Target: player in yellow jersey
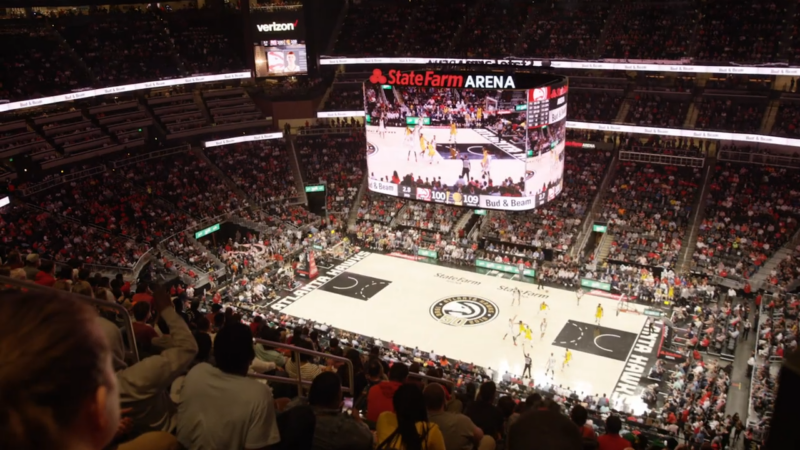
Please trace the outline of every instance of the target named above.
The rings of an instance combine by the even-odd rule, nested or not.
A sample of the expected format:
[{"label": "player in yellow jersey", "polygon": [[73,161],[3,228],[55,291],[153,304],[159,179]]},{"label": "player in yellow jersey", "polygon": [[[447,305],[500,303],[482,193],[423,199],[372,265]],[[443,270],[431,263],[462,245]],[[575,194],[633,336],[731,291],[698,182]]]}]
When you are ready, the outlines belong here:
[{"label": "player in yellow jersey", "polygon": [[425,140],[424,136],[421,132],[420,135],[419,139],[420,149],[420,155],[424,156],[425,154],[427,141]]},{"label": "player in yellow jersey", "polygon": [[[429,164],[432,164],[434,158],[436,153],[436,148],[435,135],[427,144],[427,149],[430,160]],[[437,163],[438,165],[438,160]]]},{"label": "player in yellow jersey", "polygon": [[601,304],[598,304],[596,311],[595,317],[596,319],[596,324],[599,325],[601,320],[603,316],[603,308]]},{"label": "player in yellow jersey", "polygon": [[450,155],[451,159],[455,160],[458,159],[458,153],[455,147],[451,145],[450,150]]},{"label": "player in yellow jersey", "polygon": [[539,309],[539,313],[540,313],[549,309],[549,305],[545,304],[547,303],[543,301],[540,305]]},{"label": "player in yellow jersey", "polygon": [[489,175],[489,170],[490,158],[489,151],[485,148],[483,148],[483,157],[481,161],[482,173],[484,175]]},{"label": "player in yellow jersey", "polygon": [[566,350],[563,363],[562,364],[562,371],[565,367],[569,366],[569,363],[572,357],[572,354],[570,350],[568,349],[566,349]]},{"label": "player in yellow jersey", "polygon": [[483,115],[483,109],[482,107],[478,107],[476,116],[477,118],[477,123],[480,125],[482,121]]},{"label": "player in yellow jersey", "polygon": [[526,324],[525,334],[525,338],[527,341],[531,341],[532,339],[532,330]]},{"label": "player in yellow jersey", "polygon": [[528,327],[521,321],[520,320],[518,324],[519,326],[519,334],[521,334],[525,332],[525,329]]},{"label": "player in yellow jersey", "polygon": [[456,144],[456,142],[457,128],[455,122],[451,122],[450,128],[450,132],[449,141],[447,142],[451,142],[454,144]]}]

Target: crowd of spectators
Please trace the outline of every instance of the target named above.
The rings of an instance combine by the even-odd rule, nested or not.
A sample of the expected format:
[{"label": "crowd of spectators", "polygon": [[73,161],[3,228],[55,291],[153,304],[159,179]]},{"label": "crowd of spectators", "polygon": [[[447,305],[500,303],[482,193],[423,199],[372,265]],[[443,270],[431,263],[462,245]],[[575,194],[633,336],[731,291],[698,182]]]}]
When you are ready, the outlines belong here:
[{"label": "crowd of spectators", "polygon": [[604,44],[599,56],[607,58],[678,60],[689,55],[691,38],[695,28],[697,13],[691,8],[677,8],[672,5],[654,5],[639,3],[614,4],[608,23],[613,24],[606,31]]},{"label": "crowd of spectators", "polygon": [[468,6],[465,0],[423,0],[415,3],[411,9],[410,25],[403,37],[403,41],[398,51],[398,56],[438,56],[447,54],[451,46],[453,34],[457,32],[459,27],[464,25]]},{"label": "crowd of spectators", "polygon": [[226,25],[233,26],[236,20],[242,20],[237,16],[228,17],[224,15],[220,16],[218,12],[194,11],[180,11],[182,12],[167,15],[169,34],[173,37],[176,50],[187,72],[192,75],[212,73],[221,73],[236,72],[244,70],[244,65],[237,56],[241,53],[241,41],[237,38],[238,34],[227,32]]},{"label": "crowd of spectators", "polygon": [[260,206],[272,202],[296,198],[298,194],[295,181],[292,172],[285,141],[281,139],[253,142],[246,142],[211,148],[205,151],[210,160],[253,200],[254,204]]},{"label": "crowd of spectators", "polygon": [[779,106],[775,122],[771,134],[797,139],[800,135],[800,105],[793,102],[781,102]]},{"label": "crowd of spectators", "polygon": [[503,242],[524,244],[537,248],[546,248],[563,252],[568,251],[580,231],[580,226],[598,192],[612,157],[611,152],[567,148],[564,172],[563,191],[555,199],[536,209],[524,212],[515,212],[493,211],[490,217],[490,233]]},{"label": "crowd of spectators", "polygon": [[536,15],[532,25],[527,30],[522,46],[522,53],[527,56],[547,58],[571,58],[592,59],[596,54],[598,41],[602,33],[609,10],[605,5],[599,5],[582,3],[579,7],[572,3],[563,6],[559,3],[551,10],[550,3],[541,8],[536,8],[531,12]]},{"label": "crowd of spectators", "polygon": [[571,89],[569,96],[568,116],[569,120],[610,123],[614,121],[619,113],[620,107],[624,98],[624,91],[620,90],[616,91],[585,90]]},{"label": "crowd of spectators", "polygon": [[386,225],[390,224],[400,210],[405,204],[404,200],[399,198],[393,198],[367,191],[364,196],[358,209],[357,218],[359,221],[376,222]]},{"label": "crowd of spectators", "polygon": [[740,133],[754,133],[760,130],[767,103],[766,98],[760,97],[704,96],[700,104],[695,128],[709,130],[729,131]]},{"label": "crowd of spectators", "polygon": [[601,217],[610,224],[614,240],[608,257],[613,260],[628,261],[644,265],[674,267],[687,228],[690,222],[696,196],[699,194],[703,173],[700,169],[674,166],[655,166],[648,164],[629,162],[621,162],[614,179],[606,192]]},{"label": "crowd of spectators", "polygon": [[785,257],[776,268],[772,270],[768,279],[773,288],[778,288],[788,290],[791,284],[800,277],[800,248],[796,247],[793,253]]},{"label": "crowd of spectators", "polygon": [[729,276],[750,277],[792,236],[797,228],[797,206],[793,193],[780,187],[800,181],[800,173],[790,169],[756,165],[743,165],[731,163],[718,163],[709,187],[710,193],[705,209],[705,218],[700,224],[694,259],[700,270],[725,277]]},{"label": "crowd of spectators", "polygon": [[57,20],[57,29],[89,67],[98,83],[113,86],[174,77],[179,75],[177,60],[164,24],[159,18],[149,13],[131,10],[127,12],[114,12],[85,16],[65,17]]},{"label": "crowd of spectators", "polygon": [[67,49],[60,45],[58,34],[44,24],[23,20],[3,20],[0,26],[0,35],[5,42],[13,42],[15,45],[4,45],[0,50],[0,60],[3,68],[0,72],[0,99],[17,100],[56,95],[76,89],[89,87],[91,83],[89,76]]},{"label": "crowd of spectators", "polygon": [[749,63],[757,63],[774,62],[781,59],[779,39],[765,38],[776,33],[784,34],[780,27],[788,13],[787,2],[777,1],[760,2],[753,4],[748,3],[732,4],[724,0],[712,0],[704,3],[700,9],[700,20],[696,33],[695,56],[698,61],[711,61]]},{"label": "crowd of spectators", "polygon": [[295,143],[295,147],[303,173],[304,182],[311,184],[325,182],[327,186],[327,209],[329,213],[348,213],[363,181],[363,176],[366,169],[365,144],[365,136],[362,129],[346,134],[331,134],[298,136]]},{"label": "crowd of spectators", "polygon": [[463,209],[451,206],[437,204],[426,202],[409,201],[404,209],[400,213],[396,224],[417,228],[424,230],[449,234],[461,215],[465,212]]},{"label": "crowd of spectators", "polygon": [[325,111],[358,111],[364,109],[364,99],[363,88],[361,84],[337,84],[335,83],[332,88],[322,110]]},{"label": "crowd of spectators", "polygon": [[637,93],[631,103],[626,122],[633,123],[640,126],[654,126],[659,127],[682,128],[691,102],[691,97],[678,97],[644,93]]},{"label": "crowd of spectators", "polygon": [[393,2],[389,4],[381,2],[363,1],[349,5],[347,16],[343,24],[335,45],[334,50],[337,55],[361,55],[394,56],[402,44],[404,34],[411,16],[411,9],[417,5],[404,2]]},{"label": "crowd of spectators", "polygon": [[509,56],[514,54],[527,20],[529,4],[520,0],[494,3],[481,3],[471,9],[457,41],[454,42],[453,54],[460,57],[481,58],[495,58],[499,56]]}]

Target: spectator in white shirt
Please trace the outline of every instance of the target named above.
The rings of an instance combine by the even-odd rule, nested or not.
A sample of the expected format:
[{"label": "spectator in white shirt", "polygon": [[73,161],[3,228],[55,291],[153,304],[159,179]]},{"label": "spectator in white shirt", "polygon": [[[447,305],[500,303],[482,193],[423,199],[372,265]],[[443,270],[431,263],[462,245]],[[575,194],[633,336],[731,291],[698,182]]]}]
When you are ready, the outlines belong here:
[{"label": "spectator in white shirt", "polygon": [[204,363],[197,364],[187,375],[182,389],[178,420],[177,435],[179,441],[187,450],[243,449],[255,449],[264,450],[280,441],[272,392],[268,386],[246,376],[255,355],[252,343],[252,334],[249,326],[239,323],[225,324],[216,336],[214,350],[217,367]]}]

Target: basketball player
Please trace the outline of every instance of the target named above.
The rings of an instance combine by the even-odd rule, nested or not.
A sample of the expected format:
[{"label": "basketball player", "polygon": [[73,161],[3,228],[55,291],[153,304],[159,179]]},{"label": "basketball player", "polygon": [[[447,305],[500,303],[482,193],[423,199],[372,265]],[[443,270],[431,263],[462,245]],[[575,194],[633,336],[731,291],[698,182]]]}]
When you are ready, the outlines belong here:
[{"label": "basketball player", "polygon": [[596,324],[599,325],[601,320],[603,316],[603,309],[601,304],[598,304],[596,311],[596,315],[595,316],[596,320]]},{"label": "basketball player", "polygon": [[519,289],[515,287],[512,293],[512,304],[510,305],[514,306],[515,301],[519,307],[520,306],[521,292]]},{"label": "basketball player", "polygon": [[476,116],[477,118],[477,124],[480,126],[482,123],[483,113],[483,109],[482,107],[478,107]]},{"label": "basketball player", "polygon": [[552,373],[552,376],[554,376],[554,369],[556,364],[556,360],[553,353],[552,352],[550,356],[548,359],[546,367],[545,375],[546,377],[548,373]]},{"label": "basketball player", "polygon": [[385,121],[383,117],[382,116],[379,120],[379,135],[381,138],[385,138],[386,130]]},{"label": "basketball player", "polygon": [[540,326],[540,330],[541,334],[540,338],[541,340],[544,336],[547,328],[547,325],[546,318],[543,318],[541,323]]},{"label": "basketball player", "polygon": [[482,175],[485,176],[490,176],[489,173],[490,158],[489,151],[485,148],[483,148],[483,157],[481,163],[482,171]]},{"label": "basketball player", "polygon": [[[427,145],[428,155],[430,159],[429,165],[433,162],[436,152],[435,150],[436,146],[435,136],[433,136],[431,140],[425,145]],[[439,163],[438,159],[437,161],[437,165]]]},{"label": "basketball player", "polygon": [[531,340],[532,342],[532,330],[526,324],[525,329],[525,339],[530,342]]},{"label": "basketball player", "polygon": [[404,143],[408,148],[407,161],[410,161],[410,157],[412,153],[415,157],[415,162],[418,161],[417,157],[417,153],[413,149],[413,142],[415,130],[407,127],[406,128],[404,139]]},{"label": "basketball player", "polygon": [[450,126],[450,130],[449,141],[447,142],[451,142],[454,146],[456,144],[456,140],[457,130],[455,122],[451,122]]},{"label": "basketball player", "polygon": [[579,287],[578,291],[576,293],[577,299],[577,303],[578,307],[580,305],[580,301],[584,293],[583,289]]},{"label": "basketball player", "polygon": [[523,333],[524,333],[527,326],[520,320],[518,323],[519,328],[517,336],[519,336]]},{"label": "basketball player", "polygon": [[509,320],[509,328],[508,332],[504,335],[503,340],[505,340],[507,336],[511,335],[512,336],[512,340],[515,346],[517,345],[516,340],[518,334],[515,334],[514,329],[514,319],[512,318],[510,319]]},{"label": "basketball player", "polygon": [[527,371],[529,379],[530,378],[532,378],[531,369],[532,360],[529,354],[525,353],[524,346],[523,348],[523,353],[525,361],[525,366],[522,375],[523,380],[525,378],[525,374]]},{"label": "basketball player", "polygon": [[454,160],[458,159],[458,152],[454,146],[451,146],[450,149],[450,157],[453,161]]},{"label": "basketball player", "polygon": [[[540,313],[549,309],[549,307],[544,300],[540,305],[539,309],[539,313]],[[537,314],[538,316],[538,313]]]},{"label": "basketball player", "polygon": [[565,367],[569,366],[569,363],[571,359],[572,355],[571,351],[568,349],[566,349],[566,350],[563,363],[562,364],[562,369],[563,371]]},{"label": "basketball player", "polygon": [[419,135],[419,140],[420,150],[419,154],[422,156],[426,155],[425,154],[427,142],[424,137],[424,134],[420,132]]}]

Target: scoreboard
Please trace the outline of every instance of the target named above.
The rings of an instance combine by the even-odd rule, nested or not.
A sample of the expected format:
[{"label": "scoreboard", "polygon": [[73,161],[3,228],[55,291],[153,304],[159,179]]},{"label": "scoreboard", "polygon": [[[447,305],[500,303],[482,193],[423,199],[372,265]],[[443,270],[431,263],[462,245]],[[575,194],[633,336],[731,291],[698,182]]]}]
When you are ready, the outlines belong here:
[{"label": "scoreboard", "polygon": [[566,115],[566,95],[569,87],[565,84],[560,86],[546,86],[527,90],[527,124],[529,128],[536,128],[557,122],[561,119],[560,114]]}]

